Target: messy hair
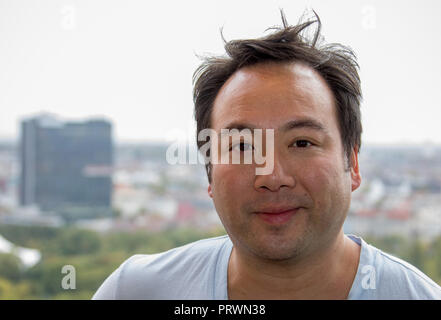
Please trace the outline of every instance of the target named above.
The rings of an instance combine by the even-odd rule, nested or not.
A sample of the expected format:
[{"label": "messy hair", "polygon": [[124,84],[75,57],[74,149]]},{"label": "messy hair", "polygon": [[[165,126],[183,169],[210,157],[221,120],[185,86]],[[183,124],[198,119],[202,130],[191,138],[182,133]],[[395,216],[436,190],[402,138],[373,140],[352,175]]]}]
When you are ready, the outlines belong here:
[{"label": "messy hair", "polygon": [[[354,53],[349,47],[337,43],[325,44],[320,33],[321,29],[321,22],[317,13],[313,11],[314,18],[302,22],[302,17],[297,25],[290,26],[287,21],[283,10],[281,10],[282,26],[269,28],[273,32],[261,38],[226,41],[222,35],[226,56],[207,56],[193,74],[193,87],[194,114],[197,125],[196,137],[202,129],[211,128],[211,115],[214,102],[221,88],[230,77],[238,70],[245,67],[269,62],[288,63],[298,62],[305,64],[319,73],[323,78],[333,93],[337,112],[340,133],[347,161],[347,170],[351,165],[351,154],[354,147],[359,152],[361,145],[361,136],[362,130],[360,108],[360,103],[362,97],[360,79],[358,73],[359,66]],[[206,163],[206,169],[209,182],[211,183],[211,163]],[[318,25],[311,36],[306,34],[312,24]],[[198,149],[203,145],[204,141],[197,141]]]}]

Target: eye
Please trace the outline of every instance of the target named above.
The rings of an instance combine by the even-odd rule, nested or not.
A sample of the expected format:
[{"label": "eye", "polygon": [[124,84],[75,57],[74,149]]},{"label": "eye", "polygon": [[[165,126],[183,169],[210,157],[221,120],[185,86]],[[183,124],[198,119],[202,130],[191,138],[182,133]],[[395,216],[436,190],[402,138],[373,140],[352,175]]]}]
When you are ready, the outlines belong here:
[{"label": "eye", "polygon": [[252,144],[241,142],[231,147],[230,150],[231,152],[231,150],[243,152],[252,150],[253,148]]},{"label": "eye", "polygon": [[306,140],[298,140],[294,142],[293,145],[294,146],[298,148],[305,148],[313,145],[312,144],[310,141]]}]

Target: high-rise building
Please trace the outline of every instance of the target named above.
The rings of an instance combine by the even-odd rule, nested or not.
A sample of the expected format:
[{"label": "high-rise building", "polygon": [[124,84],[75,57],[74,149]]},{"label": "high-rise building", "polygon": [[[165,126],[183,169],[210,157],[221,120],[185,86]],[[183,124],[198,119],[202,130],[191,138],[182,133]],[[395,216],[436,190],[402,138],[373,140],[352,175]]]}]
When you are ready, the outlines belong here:
[{"label": "high-rise building", "polygon": [[96,216],[104,216],[110,213],[111,207],[112,181],[111,176],[113,161],[112,124],[99,118],[82,122],[68,122],[62,121],[51,115],[42,115],[26,119],[21,122],[21,143],[20,147],[21,169],[19,196],[21,205],[36,205],[43,211],[59,212],[71,218],[82,218]]}]

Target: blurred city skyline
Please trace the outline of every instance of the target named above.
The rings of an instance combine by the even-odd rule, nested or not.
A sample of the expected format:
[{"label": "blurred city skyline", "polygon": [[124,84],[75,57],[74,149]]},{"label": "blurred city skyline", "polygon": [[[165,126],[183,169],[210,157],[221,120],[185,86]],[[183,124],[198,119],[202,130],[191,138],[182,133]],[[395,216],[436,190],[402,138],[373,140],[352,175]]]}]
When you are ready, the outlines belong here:
[{"label": "blurred city skyline", "polygon": [[362,140],[365,144],[386,144],[441,143],[441,132],[438,121],[441,115],[438,96],[438,76],[441,70],[441,40],[436,33],[441,27],[437,14],[441,8],[441,3],[436,1],[305,1],[290,1],[278,0],[261,2],[241,1],[170,1],[158,2],[107,0],[81,1],[63,0],[46,0],[37,2],[28,0],[0,0],[0,115],[0,140],[19,140],[19,121],[25,117],[39,114],[44,111],[72,120],[98,117],[107,119],[115,125],[114,138],[116,142],[164,142],[178,133],[194,132],[192,92],[192,74],[200,62],[197,56],[205,53],[223,54],[223,45],[219,31],[222,26],[226,40],[262,36],[267,28],[281,23],[279,9],[283,7],[289,23],[294,25],[306,9],[314,9],[320,16],[322,23],[322,34],[327,42],[339,42],[353,48],[358,57],[364,99],[361,107],[364,130]]}]

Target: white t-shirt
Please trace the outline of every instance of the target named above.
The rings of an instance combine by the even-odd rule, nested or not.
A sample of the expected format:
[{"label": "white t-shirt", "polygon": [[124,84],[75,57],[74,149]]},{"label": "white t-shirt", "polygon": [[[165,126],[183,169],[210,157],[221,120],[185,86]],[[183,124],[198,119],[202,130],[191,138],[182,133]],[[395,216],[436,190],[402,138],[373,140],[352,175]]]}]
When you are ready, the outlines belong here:
[{"label": "white t-shirt", "polygon": [[[221,236],[197,241],[159,254],[143,255],[135,255],[129,258],[107,278],[95,294],[92,299],[159,299],[184,300],[188,299],[207,300],[228,300],[227,279],[228,262],[233,246],[228,236]],[[400,259],[387,254],[368,244],[362,239],[352,235],[347,236],[361,246],[360,260],[357,273],[347,299],[441,299],[441,287],[415,267]]]}]

